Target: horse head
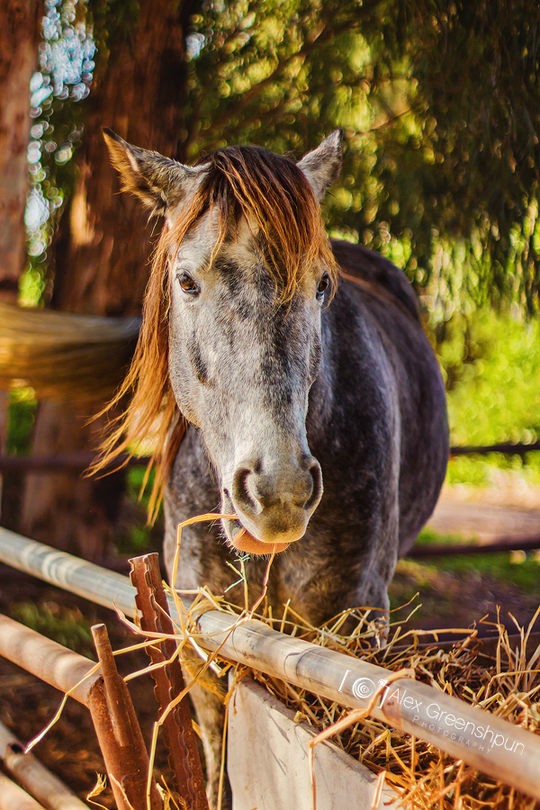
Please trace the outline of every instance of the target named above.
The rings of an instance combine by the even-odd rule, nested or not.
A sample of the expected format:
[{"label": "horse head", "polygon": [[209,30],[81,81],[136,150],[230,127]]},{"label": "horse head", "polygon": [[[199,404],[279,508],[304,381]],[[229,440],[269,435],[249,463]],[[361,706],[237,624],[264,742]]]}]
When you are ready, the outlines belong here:
[{"label": "horse head", "polygon": [[[186,166],[153,152],[134,147],[110,131],[105,131],[106,142],[125,186],[155,212],[164,215],[165,223],[152,273],[162,275],[158,285],[162,301],[153,307],[146,301],[147,336],[167,322],[167,381],[180,414],[200,431],[221,488],[221,510],[238,518],[222,520],[226,536],[233,547],[256,555],[281,550],[302,537],[323,493],[321,466],[310,451],[306,431],[309,391],[319,372],[321,357],[321,314],[337,279],[337,269],[320,216],[319,201],[341,166],[341,132],[333,133],[298,163],[256,147],[235,147],[219,150],[195,166]],[[160,374],[148,362],[144,374]]]}]

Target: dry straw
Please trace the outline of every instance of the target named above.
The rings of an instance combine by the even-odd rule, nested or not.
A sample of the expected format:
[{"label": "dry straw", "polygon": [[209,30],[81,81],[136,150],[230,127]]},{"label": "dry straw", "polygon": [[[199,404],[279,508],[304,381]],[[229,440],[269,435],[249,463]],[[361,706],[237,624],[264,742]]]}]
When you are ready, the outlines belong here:
[{"label": "dry straw", "polygon": [[[393,673],[387,683],[405,672],[413,673],[416,680],[480,708],[533,734],[540,735],[540,648],[534,631],[540,616],[540,607],[527,627],[523,627],[509,614],[511,633],[498,615],[494,622],[483,618],[475,629],[449,628],[438,632],[457,635],[454,643],[439,644],[437,632],[414,629],[410,626],[411,615],[418,607],[405,606],[391,613],[389,632],[384,645],[380,643],[380,617],[364,610],[346,610],[320,628],[312,627],[287,604],[279,616],[273,615],[265,600],[265,588],[251,595],[241,559],[236,570],[243,583],[244,603],[241,609],[205,589],[179,594],[173,589],[169,589],[177,611],[176,633],[172,636],[178,641],[178,653],[190,674],[186,691],[196,682],[216,692],[216,679],[208,677],[209,672],[218,677],[226,705],[228,697],[225,676],[231,672],[232,663],[220,657],[221,649],[237,627],[255,617],[275,629],[307,641],[383,667]],[[354,711],[279,679],[239,665],[235,667],[235,681],[250,674],[296,713],[296,720],[306,721],[319,736],[315,743],[330,737],[349,754],[361,762],[400,793],[404,807],[422,810],[476,810],[494,808],[513,810],[533,810],[536,800],[444,753],[434,745],[392,727],[362,712]],[[210,608],[217,608],[235,617],[225,639],[218,632],[219,644],[211,654],[203,648],[197,622],[201,614]],[[146,645],[159,643],[163,635],[144,633],[145,641],[118,654]],[[150,755],[151,771],[153,766],[157,740],[162,724],[162,718],[156,723]],[[224,516],[209,514],[187,521],[214,520]],[[129,675],[129,680],[149,671],[150,666]],[[484,630],[492,633],[488,644],[479,636]],[[167,788],[164,794],[172,807],[173,795]],[[138,634],[141,630],[122,616],[123,620]],[[180,553],[181,525],[179,529],[176,568]]]},{"label": "dry straw", "polygon": [[[526,629],[509,616],[517,632],[511,635],[499,618],[494,622],[482,619],[478,628],[466,632],[456,627],[439,631],[445,634],[456,632],[462,637],[453,644],[437,644],[437,634],[407,628],[408,619],[401,621],[395,616],[404,613],[401,609],[394,613],[388,641],[382,649],[375,649],[372,642],[377,629],[364,612],[346,611],[320,629],[309,627],[297,616],[290,614],[286,622],[288,629],[298,637],[381,665],[395,673],[412,670],[415,678],[536,734],[540,734],[540,648],[532,649],[529,640],[540,614],[539,608]],[[363,714],[359,720],[359,713],[281,681],[253,671],[249,673],[286,705],[296,711],[296,719],[307,721],[322,739],[331,739],[376,774],[385,771],[386,782],[402,794],[404,807],[425,810],[432,808],[466,810],[480,808],[513,808],[517,810],[532,810],[536,805],[534,800],[442,752],[432,744],[411,736]],[[491,653],[485,655],[479,630],[492,630]],[[341,634],[344,624],[350,625],[353,620],[356,627],[346,635]],[[271,623],[277,629],[284,621]]]},{"label": "dry straw", "polygon": [[[388,638],[381,644],[381,623],[379,614],[361,609],[344,611],[320,628],[312,627],[287,604],[280,616],[273,615],[265,600],[266,585],[255,595],[251,594],[241,559],[236,570],[244,586],[244,603],[241,609],[204,589],[182,594],[182,600],[174,589],[169,589],[177,609],[179,650],[191,677],[186,693],[196,681],[216,693],[216,681],[207,677],[210,670],[221,680],[225,706],[228,702],[224,676],[231,672],[231,663],[219,657],[222,643],[210,654],[201,647],[197,619],[210,606],[237,616],[227,637],[244,621],[255,618],[282,632],[286,632],[300,639],[383,666],[392,673],[387,683],[407,672],[416,679],[540,736],[540,648],[532,649],[532,634],[540,615],[540,607],[526,628],[509,615],[516,632],[511,634],[498,616],[496,622],[483,618],[475,629],[449,628],[438,631],[422,631],[410,627],[410,618],[419,606],[405,605],[391,613]],[[295,711],[297,721],[306,721],[317,734],[313,745],[330,738],[345,751],[382,778],[401,795],[403,806],[417,810],[476,810],[494,808],[513,810],[534,810],[535,800],[440,751],[436,746],[369,717],[367,711],[354,711],[277,678],[238,664],[234,669],[234,682],[249,675],[258,681],[287,706]],[[179,563],[182,527],[190,522],[217,519],[224,516],[209,514],[192,519],[179,527],[175,571]],[[453,643],[438,644],[438,634],[455,634],[458,639]],[[155,726],[150,760],[153,764],[160,721]],[[479,634],[490,630],[489,655]],[[265,583],[272,563],[270,558]]]},{"label": "dry straw", "polygon": [[[275,629],[305,640],[382,666],[393,673],[387,683],[407,672],[416,679],[540,736],[540,648],[532,644],[533,632],[540,615],[540,607],[527,627],[521,627],[511,615],[512,635],[501,620],[491,621],[484,617],[474,629],[449,628],[435,632],[410,628],[411,615],[419,608],[408,605],[391,612],[388,639],[380,645],[381,616],[365,610],[346,610],[320,628],[312,627],[287,604],[280,616],[274,616],[265,601],[265,589],[252,598],[241,561],[237,571],[244,585],[243,610],[203,589],[187,596],[195,596],[195,601],[188,609],[171,588],[181,621],[179,636],[184,652],[190,647],[205,661],[198,667],[189,666],[195,680],[206,675],[209,668],[221,677],[231,669],[230,662],[220,659],[219,649],[210,654],[203,651],[198,641],[197,618],[208,605],[238,615],[238,623],[251,618],[259,619]],[[534,810],[535,800],[443,753],[435,746],[369,717],[367,711],[353,711],[282,680],[239,665],[235,669],[235,681],[249,675],[258,681],[287,706],[295,711],[297,721],[307,721],[317,734],[314,745],[329,738],[396,789],[406,808],[451,810],[476,810],[480,808],[508,808],[512,810]],[[455,634],[458,639],[453,643],[438,644],[438,633]],[[491,639],[487,647],[480,635],[490,631]],[[180,527],[175,570],[180,551]],[[215,514],[200,519],[217,519]],[[215,685],[207,684],[215,692]]]}]

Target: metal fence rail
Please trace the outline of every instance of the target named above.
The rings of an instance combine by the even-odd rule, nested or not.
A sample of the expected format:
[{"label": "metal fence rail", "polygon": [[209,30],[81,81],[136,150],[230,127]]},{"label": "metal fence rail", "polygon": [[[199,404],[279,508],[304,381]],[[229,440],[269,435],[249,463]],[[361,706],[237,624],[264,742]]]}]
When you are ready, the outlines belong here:
[{"label": "metal fence rail", "polygon": [[[433,743],[442,750],[486,773],[540,800],[540,738],[525,730],[424,684],[405,677],[395,678],[395,674],[379,666],[285,635],[256,620],[237,620],[234,616],[212,609],[203,613],[198,620],[201,646],[209,650],[219,649],[222,656],[285,680],[348,707],[371,711],[371,715],[395,727]],[[107,607],[119,609],[131,617],[135,611],[135,591],[127,578],[0,528],[0,560],[13,567]],[[179,619],[172,603],[170,604],[173,619]]]},{"label": "metal fence rail", "polygon": [[93,662],[0,613],[0,655],[6,658],[62,692],[67,693],[86,706],[90,713],[110,780],[113,793],[118,810],[142,810],[148,807],[157,810],[161,805],[156,786],[152,783],[149,806],[145,796],[149,761],[142,735],[125,682],[116,670],[104,625],[95,625],[92,629],[101,672],[95,672]]}]

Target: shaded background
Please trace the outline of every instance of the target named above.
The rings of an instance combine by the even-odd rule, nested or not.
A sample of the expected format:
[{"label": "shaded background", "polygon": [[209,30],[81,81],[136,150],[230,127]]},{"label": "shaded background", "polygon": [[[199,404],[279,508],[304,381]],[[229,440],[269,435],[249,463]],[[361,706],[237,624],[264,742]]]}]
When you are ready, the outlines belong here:
[{"label": "shaded background", "polygon": [[[8,367],[15,349],[40,367],[40,387],[4,374],[10,385],[0,395],[0,438],[2,442],[2,524],[59,547],[124,571],[126,556],[160,546],[161,526],[149,528],[137,497],[143,470],[136,467],[99,481],[81,478],[98,440],[99,424],[87,420],[103,406],[107,393],[127,356],[115,339],[128,333],[139,314],[157,222],[150,226],[134,201],[121,195],[102,142],[101,128],[108,125],[132,142],[189,162],[223,145],[254,143],[299,157],[338,126],[345,130],[344,172],[325,200],[324,215],[331,234],[371,246],[403,268],[419,294],[425,322],[442,364],[448,393],[453,444],[521,443],[521,452],[452,459],[441,511],[419,540],[421,549],[436,544],[540,534],[540,453],[531,452],[540,434],[539,220],[539,88],[540,6],[536,0],[415,0],[405,3],[394,0],[207,0],[2,0],[0,10],[0,300],[26,309],[0,312],[0,367]],[[402,560],[391,588],[392,605],[403,605],[420,590],[423,606],[408,622],[421,628],[465,626],[489,612],[494,619],[525,626],[539,603],[539,552],[515,552]],[[85,654],[92,655],[89,624],[108,617],[93,606],[1,566],[0,607],[15,618]],[[85,796],[102,766],[85,713],[71,705],[61,723],[41,746],[39,755]],[[22,672],[1,663],[2,718],[25,739],[38,731],[57,707],[57,696]],[[29,307],[100,319],[64,321],[65,346],[56,350],[28,324]],[[89,347],[97,332],[105,348],[99,361]],[[115,643],[127,643],[122,627],[114,626]],[[148,695],[140,692],[138,704],[153,713]]]},{"label": "shaded background", "polygon": [[[0,291],[4,300],[65,313],[125,318],[139,316],[157,222],[150,226],[134,200],[121,195],[104,149],[100,128],[110,126],[130,141],[188,162],[229,143],[256,143],[300,157],[337,126],[344,129],[346,146],[342,177],[329,194],[323,210],[331,234],[366,244],[402,266],[419,294],[427,327],[441,359],[448,390],[453,444],[537,443],[540,426],[540,332],[536,316],[539,302],[538,143],[540,104],[538,82],[540,6],[531,0],[365,2],[278,0],[230,2],[190,0],[48,0],[44,3],[6,0],[0,10],[0,208]],[[45,395],[19,381],[2,397],[3,459],[28,460],[29,469],[4,465],[2,523],[32,536],[95,560],[159,543],[159,525],[152,537],[135,498],[142,472],[135,469],[96,481],[80,477],[98,441],[99,424],[87,420],[105,404],[103,360],[78,361],[87,382],[74,378],[70,390]],[[449,483],[483,486],[502,480],[514,490],[520,481],[534,493],[540,482],[539,454],[523,453],[479,462],[463,457],[451,462]],[[61,357],[44,349],[39,361],[52,389],[60,376]],[[13,314],[15,333],[23,337],[23,320]]]}]

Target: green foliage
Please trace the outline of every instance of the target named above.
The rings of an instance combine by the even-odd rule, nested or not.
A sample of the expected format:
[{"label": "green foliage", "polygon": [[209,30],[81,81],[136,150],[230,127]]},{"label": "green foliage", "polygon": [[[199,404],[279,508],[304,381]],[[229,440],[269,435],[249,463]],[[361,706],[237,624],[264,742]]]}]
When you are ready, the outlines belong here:
[{"label": "green foliage", "polygon": [[29,269],[22,276],[20,288],[21,302],[25,305],[36,305],[41,301],[50,279],[47,251],[61,212],[71,189],[73,177],[73,153],[83,134],[83,112],[79,103],[88,97],[93,74],[95,48],[91,27],[87,23],[87,0],[48,0],[42,24],[42,38],[39,49],[39,68],[33,76],[30,85],[30,139],[27,152],[30,180],[30,189],[25,217],[29,260]]},{"label": "green foliage", "polygon": [[157,543],[152,536],[152,527],[138,524],[129,527],[127,532],[118,536],[115,542],[115,552],[121,556],[129,557],[144,554],[153,551],[160,551],[162,544],[162,536]]},{"label": "green foliage", "polygon": [[[454,307],[514,302],[530,313],[538,306],[540,227],[538,220],[539,175],[538,171],[540,6],[529,0],[459,0],[450,4],[434,0],[397,3],[381,0],[196,0],[186,34],[187,88],[179,88],[184,117],[179,158],[191,161],[224,144],[252,142],[299,155],[337,127],[344,128],[347,146],[342,179],[327,199],[326,214],[331,232],[359,240],[403,265],[412,281],[423,295],[433,321],[442,322]],[[29,155],[34,181],[34,210],[41,213],[31,246],[34,267],[44,276],[44,253],[50,234],[43,218],[59,212],[69,192],[73,167],[70,157],[82,134],[85,104],[73,104],[88,95],[95,67],[96,77],[108,69],[110,51],[124,38],[129,38],[138,17],[141,0],[50,0],[45,20],[41,71],[35,76],[33,140]],[[170,0],[179,15],[186,15],[182,3]]]},{"label": "green foliage", "polygon": [[78,608],[71,608],[53,601],[37,604],[30,601],[21,601],[13,604],[10,609],[11,616],[32,629],[65,646],[88,657],[95,659],[95,653],[91,633],[87,622]]},{"label": "green foliage", "polygon": [[[505,583],[512,583],[524,591],[533,595],[538,594],[538,584],[540,573],[540,558],[536,552],[490,552],[471,555],[461,555],[457,554],[446,557],[437,557],[436,561],[419,562],[418,564],[430,568],[434,566],[439,570],[448,572],[458,575],[467,573],[473,569],[477,575],[485,575]],[[462,544],[475,541],[461,535],[442,535],[427,527],[421,533],[417,541],[417,545],[451,545]]]},{"label": "green foliage", "polygon": [[419,560],[406,558],[398,562],[395,576],[389,588],[391,606],[395,609],[408,603],[419,608],[415,620],[416,624],[424,628],[428,625],[444,627],[469,626],[472,621],[478,622],[484,612],[488,610],[492,613],[491,620],[495,619],[494,611],[499,606],[502,610],[502,618],[507,618],[507,612],[516,613],[523,625],[529,620],[537,604],[540,565],[537,558],[530,554],[519,562],[514,562],[511,553],[491,554],[437,557],[436,561]]},{"label": "green foliage", "polygon": [[534,595],[538,595],[538,584],[540,576],[540,564],[538,558],[532,553],[517,556],[510,552],[479,554],[472,559],[469,555],[457,555],[439,559],[437,567],[441,570],[449,571],[459,576],[473,569],[477,575],[486,575],[505,584],[511,583],[525,592]]},{"label": "green foliage", "polygon": [[[456,316],[446,326],[439,345],[440,357],[447,383],[451,435],[453,444],[486,445],[507,441],[528,443],[538,440],[540,433],[540,323],[507,316],[499,316],[488,310],[480,310],[470,317]],[[479,484],[488,484],[494,467],[516,471],[525,475],[533,482],[540,482],[540,453],[531,453],[522,460],[519,456],[493,455],[486,457],[461,457],[451,460],[448,480],[452,483],[464,482]]]},{"label": "green foliage", "polygon": [[540,103],[538,84],[540,11],[538,5],[521,0],[509,6],[508,0],[446,3],[430,0],[400,5],[379,0],[276,1],[238,0],[226,4],[216,0],[202,4],[192,18],[193,29],[188,42],[191,59],[190,89],[184,137],[188,159],[231,142],[259,142],[279,151],[301,152],[339,125],[345,130],[348,145],[341,182],[327,202],[327,219],[332,230],[348,235],[401,262],[418,289],[428,294],[432,312],[438,320],[446,318],[450,307],[469,302],[479,305],[511,300],[532,312],[537,305],[539,281],[538,167],[537,152]]},{"label": "green foliage", "polygon": [[151,525],[147,522],[149,494],[152,488],[154,473],[150,472],[150,478],[147,486],[143,487],[146,476],[146,467],[142,465],[128,466],[126,473],[126,499],[129,506],[129,517],[115,535],[115,550],[120,556],[129,557],[153,551],[160,551],[163,543],[163,517],[162,508],[158,513],[156,522]]},{"label": "green foliage", "polygon": [[6,435],[6,445],[5,450],[8,455],[26,455],[30,451],[32,439],[32,433],[37,407],[37,403],[33,389],[27,388],[13,388],[9,394],[8,419]]},{"label": "green foliage", "polygon": [[[485,611],[490,610],[492,622],[496,617],[494,613],[497,604],[501,609],[501,620],[506,621],[510,613],[516,616],[525,625],[538,605],[538,583],[540,571],[540,558],[537,552],[502,552],[498,553],[479,553],[471,555],[452,555],[418,559],[407,557],[398,562],[396,574],[390,586],[390,597],[392,606],[397,607],[409,602],[420,607],[414,621],[421,627],[439,626],[444,627],[469,626],[472,621],[477,622]],[[426,527],[422,532],[417,545],[451,545],[470,542],[468,537],[450,535],[442,535]]]},{"label": "green foliage", "polygon": [[[538,83],[540,11],[538,5],[525,0],[509,3],[505,0],[484,0],[446,4],[425,0],[414,4],[409,12],[412,24],[419,27],[419,36],[408,40],[405,47],[427,109],[426,121],[433,121],[429,129],[423,126],[423,140],[433,151],[432,181],[433,225],[444,236],[475,237],[467,247],[470,265],[483,261],[482,253],[487,253],[489,278],[503,298],[511,295],[510,287],[518,275],[522,296],[529,301],[532,283],[538,285],[538,161],[539,87]],[[516,240],[521,241],[518,266],[511,267]],[[425,205],[430,203],[430,197],[424,197]]]}]

